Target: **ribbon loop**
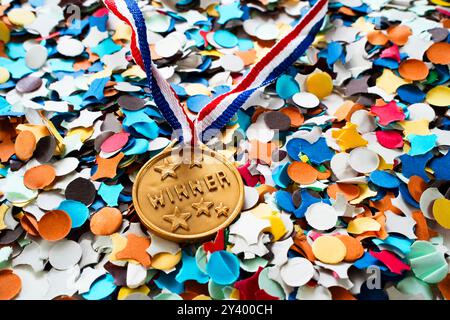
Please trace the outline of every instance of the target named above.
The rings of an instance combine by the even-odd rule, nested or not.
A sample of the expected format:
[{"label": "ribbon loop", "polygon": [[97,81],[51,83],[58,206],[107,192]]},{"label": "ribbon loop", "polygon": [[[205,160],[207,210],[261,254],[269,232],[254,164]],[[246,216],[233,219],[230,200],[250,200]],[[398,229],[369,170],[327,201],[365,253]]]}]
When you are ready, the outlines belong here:
[{"label": "ribbon loop", "polygon": [[257,90],[273,82],[293,64],[308,48],[314,40],[322,25],[327,12],[328,0],[318,0],[307,13],[299,21],[291,31],[283,38],[258,62],[252,68],[238,85],[228,92],[217,97],[210,102],[201,110],[194,122],[189,117],[173,89],[157,69],[156,65],[152,62],[147,37],[145,19],[135,0],[104,0],[106,6],[121,20],[128,24],[132,28],[131,47],[131,52],[136,63],[146,72],[153,98],[157,106],[165,118],[174,130],[180,132],[179,140],[192,145],[198,138],[200,142],[208,129],[221,129],[248,100]]}]

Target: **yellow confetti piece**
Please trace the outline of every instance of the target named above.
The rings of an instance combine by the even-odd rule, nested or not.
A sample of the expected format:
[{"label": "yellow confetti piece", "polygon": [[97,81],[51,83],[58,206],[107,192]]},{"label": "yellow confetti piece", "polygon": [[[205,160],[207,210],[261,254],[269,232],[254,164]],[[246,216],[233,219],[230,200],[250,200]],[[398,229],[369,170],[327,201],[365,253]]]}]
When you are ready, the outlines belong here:
[{"label": "yellow confetti piece", "polygon": [[[10,74],[8,70],[6,68],[2,67],[0,67],[0,84],[6,83],[9,79],[10,78]],[[1,38],[0,40],[1,42]]]},{"label": "yellow confetti piece", "polygon": [[234,287],[230,295],[230,299],[234,299],[239,300],[240,297],[239,290],[238,290],[235,288]]},{"label": "yellow confetti piece", "polygon": [[212,50],[208,51],[207,50],[203,50],[199,52],[201,55],[206,56],[220,57],[224,55],[216,50]]},{"label": "yellow confetti piece", "polygon": [[20,124],[15,128],[19,131],[30,131],[35,137],[36,141],[38,141],[43,137],[51,135],[47,127],[43,125],[24,124]]},{"label": "yellow confetti piece", "polygon": [[208,296],[202,294],[200,295],[199,295],[192,299],[193,300],[212,300],[212,298]]},{"label": "yellow confetti piece", "polygon": [[370,189],[368,185],[366,184],[361,184],[357,186],[360,188],[360,193],[358,197],[350,201],[350,205],[351,203],[353,205],[358,204],[364,200],[364,199],[372,197],[377,195],[377,192]]},{"label": "yellow confetti piece", "polygon": [[0,230],[4,230],[7,227],[4,221],[4,219],[9,208],[6,204],[2,204],[0,207]]},{"label": "yellow confetti piece", "polygon": [[429,121],[425,119],[420,119],[422,120],[406,121],[400,121],[399,124],[403,127],[404,131],[404,135],[406,138],[409,134],[426,135],[430,134],[429,125]]},{"label": "yellow confetti piece", "polygon": [[431,2],[437,5],[442,6],[446,6],[446,7],[450,6],[450,2],[449,1],[439,0],[431,0]]},{"label": "yellow confetti piece", "polygon": [[71,129],[67,134],[67,136],[71,136],[77,134],[79,135],[81,141],[83,142],[90,138],[92,135],[94,131],[94,129],[93,127],[87,128],[81,127],[77,127],[79,128]]},{"label": "yellow confetti piece", "polygon": [[357,125],[350,122],[347,122],[345,126],[340,129],[332,131],[332,137],[336,139],[336,141],[343,151],[354,148],[362,146],[366,146],[368,143],[360,134],[357,130]]},{"label": "yellow confetti piece", "polygon": [[254,215],[259,218],[269,220],[270,226],[268,230],[263,230],[270,232],[274,237],[273,241],[276,241],[283,237],[287,230],[286,229],[279,212],[273,210],[269,205],[265,203],[261,203],[256,207],[249,211]]},{"label": "yellow confetti piece", "polygon": [[426,96],[426,102],[427,102],[432,105],[442,107],[448,107],[450,104],[450,88],[445,86],[437,86],[428,91],[428,92]]},{"label": "yellow confetti piece", "polygon": [[120,23],[117,27],[114,34],[112,38],[114,41],[119,40],[123,40],[130,41],[131,39],[132,31],[131,27],[124,23]]},{"label": "yellow confetti piece", "polygon": [[0,21],[0,41],[5,42],[3,43],[8,43],[10,40],[10,31],[6,24],[2,21]]},{"label": "yellow confetti piece", "polygon": [[219,2],[215,3],[213,3],[208,6],[206,10],[207,14],[211,17],[215,17],[218,18],[219,16],[219,12],[215,9],[217,5]]},{"label": "yellow confetti piece", "polygon": [[377,170],[393,170],[394,164],[387,164],[383,158],[384,157],[378,157],[380,158],[380,162],[378,167]]},{"label": "yellow confetti piece", "polygon": [[357,218],[351,221],[348,225],[347,230],[349,233],[356,234],[361,234],[365,232],[372,231],[379,231],[381,228],[381,224],[375,220],[371,218],[367,217],[363,217],[361,218]]},{"label": "yellow confetti piece", "polygon": [[411,81],[407,81],[396,75],[390,70],[388,69],[384,69],[382,74],[376,81],[376,86],[384,90],[387,94],[391,94],[395,93],[400,86],[411,83]]},{"label": "yellow confetti piece", "polygon": [[64,149],[64,147],[65,143],[63,138],[57,130],[51,121],[45,118],[42,118],[50,134],[52,134],[57,141],[57,145],[56,148],[57,155],[61,153]]},{"label": "yellow confetti piece", "polygon": [[365,17],[359,17],[352,25],[354,28],[362,32],[368,33],[375,30],[374,26],[375,25],[366,21]]},{"label": "yellow confetti piece", "polygon": [[315,257],[322,262],[330,264],[336,264],[341,262],[345,258],[347,251],[345,244],[338,238],[333,236],[320,236],[313,242],[312,247],[312,251]]},{"label": "yellow confetti piece", "polygon": [[435,200],[433,206],[433,213],[434,217],[439,224],[443,227],[447,229],[450,229],[450,200],[444,198],[440,198],[440,199]]},{"label": "yellow confetti piece", "polygon": [[198,83],[190,83],[192,84],[188,84],[185,88],[186,93],[191,96],[194,95],[201,94],[206,95],[210,95],[211,93],[211,91],[205,85]]},{"label": "yellow confetti piece", "polygon": [[331,94],[333,89],[333,84],[331,76],[325,72],[319,72],[311,74],[307,77],[305,84],[306,86],[306,91],[315,94],[320,100]]},{"label": "yellow confetti piece", "polygon": [[146,78],[146,74],[138,65],[134,65],[128,69],[121,74],[121,76],[125,77],[129,77],[134,78],[134,77],[142,79],[144,79]]},{"label": "yellow confetti piece", "polygon": [[150,293],[150,289],[145,285],[143,285],[141,286],[133,289],[126,287],[121,287],[121,288],[118,293],[118,297],[117,295],[118,300],[123,300],[127,297],[132,294],[139,293],[143,293],[141,294],[147,295]]},{"label": "yellow confetti piece", "polygon": [[302,155],[301,157],[300,155],[300,160],[305,163],[307,163],[309,161],[309,157],[306,155]]},{"label": "yellow confetti piece", "polygon": [[159,253],[152,257],[151,262],[151,267],[158,270],[170,270],[174,268],[180,261],[182,256],[181,251],[174,255],[169,253]]},{"label": "yellow confetti piece", "polygon": [[89,85],[90,84],[94,81],[94,80],[99,79],[110,77],[112,75],[112,71],[110,68],[106,68],[103,70],[98,72],[91,75],[87,81]]},{"label": "yellow confetti piece", "polygon": [[20,8],[17,8],[10,10],[7,15],[10,22],[17,26],[25,26],[31,24],[35,19],[36,18],[33,12],[26,9]]}]

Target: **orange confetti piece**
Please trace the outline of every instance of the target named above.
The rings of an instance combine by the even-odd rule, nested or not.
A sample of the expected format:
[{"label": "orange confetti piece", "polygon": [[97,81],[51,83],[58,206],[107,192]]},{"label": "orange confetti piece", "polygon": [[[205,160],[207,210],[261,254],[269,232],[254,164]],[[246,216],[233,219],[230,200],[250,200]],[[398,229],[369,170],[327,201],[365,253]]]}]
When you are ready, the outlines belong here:
[{"label": "orange confetti piece", "polygon": [[239,57],[243,60],[245,66],[248,66],[254,63],[257,57],[257,53],[256,50],[252,49],[244,51],[238,51],[234,54]]},{"label": "orange confetti piece", "polygon": [[38,223],[36,219],[33,215],[26,213],[21,217],[20,222],[20,223],[23,229],[29,234],[33,236],[39,236],[38,227]]},{"label": "orange confetti piece", "polygon": [[445,300],[450,300],[450,274],[447,274],[446,278],[437,284],[438,288]]},{"label": "orange confetti piece", "polygon": [[335,300],[357,300],[349,291],[344,288],[336,286],[335,286],[328,288],[330,291],[332,295],[332,299]]},{"label": "orange confetti piece", "polygon": [[137,261],[145,267],[148,268],[151,264],[151,260],[149,254],[145,251],[150,245],[150,240],[145,237],[141,237],[134,234],[127,234],[127,242],[125,248],[116,254],[116,258],[122,260],[128,259],[132,259]]},{"label": "orange confetti piece", "polygon": [[379,30],[375,30],[367,34],[367,36],[368,42],[373,45],[379,45],[383,46],[387,43],[389,39],[388,36],[381,31]]},{"label": "orange confetti piece", "polygon": [[297,107],[292,107],[294,106],[290,107],[287,107],[280,110],[280,111],[289,117],[291,121],[291,127],[296,128],[297,128],[302,125],[304,121],[304,117],[303,115]]},{"label": "orange confetti piece", "polygon": [[408,191],[415,201],[419,202],[421,197],[422,193],[426,190],[427,186],[426,182],[419,176],[411,176],[408,183]]},{"label": "orange confetti piece", "polygon": [[412,33],[411,29],[409,27],[402,25],[398,25],[396,26],[390,27],[387,31],[387,33],[388,39],[398,46],[402,46],[408,42],[409,37]]},{"label": "orange confetti piece", "polygon": [[10,139],[6,139],[1,143],[0,144],[0,160],[1,162],[5,162],[9,160],[10,157],[14,154],[15,154],[15,145]]},{"label": "orange confetti piece", "polygon": [[423,240],[428,241],[430,240],[430,236],[428,226],[425,218],[422,212],[420,211],[416,211],[412,212],[412,217],[416,222],[416,224],[414,232],[416,235],[418,240]]},{"label": "orange confetti piece", "polygon": [[299,232],[295,234],[294,239],[294,243],[291,247],[291,249],[297,252],[303,256],[310,261],[313,262],[316,260],[314,255],[312,249],[311,245],[308,243],[306,235],[300,232]]},{"label": "orange confetti piece", "polygon": [[90,227],[93,234],[98,235],[110,235],[114,233],[119,230],[119,229],[122,224],[122,214],[118,209],[110,207],[104,207],[97,212],[93,215],[90,221]]},{"label": "orange confetti piece", "polygon": [[259,202],[264,201],[264,195],[267,193],[272,193],[277,191],[277,189],[275,187],[268,185],[263,184],[256,187],[257,193],[258,191],[259,196],[258,200]]},{"label": "orange confetti piece", "polygon": [[334,199],[336,199],[338,193],[339,193],[343,194],[346,200],[350,201],[357,198],[360,194],[360,189],[357,185],[338,183],[331,185],[327,188],[327,192],[330,197]]},{"label": "orange confetti piece", "polygon": [[19,276],[13,273],[13,270],[0,270],[0,300],[10,300],[17,296],[20,292],[22,287],[22,282]]},{"label": "orange confetti piece", "polygon": [[440,42],[432,44],[427,50],[426,53],[427,58],[432,62],[432,63],[437,64],[445,65],[450,64],[450,44],[445,42]]},{"label": "orange confetti piece", "polygon": [[25,172],[24,177],[24,183],[26,187],[33,190],[45,188],[53,182],[56,176],[56,172],[54,168],[50,165],[40,165],[35,167],[31,168]]},{"label": "orange confetti piece", "polygon": [[21,131],[17,137],[15,143],[15,151],[16,155],[20,160],[25,161],[29,160],[31,158],[36,147],[36,139],[33,133],[29,131],[25,130],[26,131]]},{"label": "orange confetti piece", "polygon": [[343,242],[347,249],[347,252],[344,261],[348,262],[352,262],[357,260],[363,256],[364,254],[364,248],[358,240],[352,236],[340,234],[340,235],[335,236],[337,237]]},{"label": "orange confetti piece", "polygon": [[400,65],[398,70],[399,70],[400,75],[405,79],[410,80],[417,81],[426,79],[429,73],[429,69],[428,68],[424,62],[416,59],[410,59],[403,61]]},{"label": "orange confetti piece", "polygon": [[310,165],[306,163],[300,162],[294,162],[289,165],[289,166],[287,170],[288,176],[294,181],[300,184],[310,184],[314,183],[317,179],[318,173],[317,175],[317,170]]},{"label": "orange confetti piece", "polygon": [[57,241],[62,239],[68,235],[71,229],[72,222],[70,217],[65,211],[59,210],[53,210],[46,213],[41,219],[38,223],[38,227],[39,233],[43,239],[50,241]]},{"label": "orange confetti piece", "polygon": [[96,159],[98,167],[96,172],[91,176],[92,180],[96,180],[102,178],[114,178],[117,172],[117,167],[120,162],[124,156],[124,153],[120,152],[115,156],[111,158],[102,158],[99,156],[96,157]]}]

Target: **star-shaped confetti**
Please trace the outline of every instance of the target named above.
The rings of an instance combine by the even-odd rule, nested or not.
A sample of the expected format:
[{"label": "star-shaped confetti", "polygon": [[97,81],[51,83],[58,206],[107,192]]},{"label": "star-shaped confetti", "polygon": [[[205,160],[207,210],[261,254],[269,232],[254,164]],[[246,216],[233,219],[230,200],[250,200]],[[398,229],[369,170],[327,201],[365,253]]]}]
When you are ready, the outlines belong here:
[{"label": "star-shaped confetti", "polygon": [[166,221],[171,223],[171,231],[173,232],[180,228],[187,230],[189,230],[189,226],[187,220],[191,217],[191,213],[187,212],[182,213],[179,208],[176,205],[173,214],[169,215],[164,215],[163,218]]},{"label": "star-shaped confetti", "polygon": [[391,101],[391,102],[385,105],[381,106],[372,106],[371,108],[371,112],[377,116],[379,120],[378,121],[380,125],[385,126],[386,126],[391,123],[396,121],[400,121],[405,119],[405,115],[403,111],[402,111],[400,107],[398,107],[395,101]]},{"label": "star-shaped confetti", "polygon": [[150,240],[146,237],[142,237],[131,233],[127,235],[127,239],[126,246],[120,251],[116,253],[116,258],[121,260],[126,259],[132,259],[137,261],[145,267],[148,268],[151,264],[151,259],[146,250],[147,250],[150,245]]},{"label": "star-shaped confetti", "polygon": [[109,158],[103,158],[99,156],[96,157],[97,167],[97,171],[91,176],[92,180],[97,180],[103,178],[113,178],[116,176],[117,172],[117,167],[120,162],[124,156],[125,155],[121,152],[119,153],[113,157]]}]

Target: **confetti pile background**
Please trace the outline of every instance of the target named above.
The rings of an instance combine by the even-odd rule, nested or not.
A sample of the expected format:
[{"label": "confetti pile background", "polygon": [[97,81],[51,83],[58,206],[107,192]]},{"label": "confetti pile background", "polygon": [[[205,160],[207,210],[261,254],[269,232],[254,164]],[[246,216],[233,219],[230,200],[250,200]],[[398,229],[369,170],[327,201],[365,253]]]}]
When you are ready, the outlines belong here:
[{"label": "confetti pile background", "polygon": [[[330,0],[327,19],[310,49],[274,83],[259,91],[224,129],[222,135],[209,139],[208,146],[226,145],[222,153],[234,161],[245,183],[245,204],[239,217],[210,241],[194,244],[177,244],[158,237],[142,228],[132,204],[131,191],[139,167],[170,144],[171,131],[150,96],[145,73],[131,60],[129,45],[131,30],[116,18],[98,1],[37,0],[23,1],[0,0],[0,299],[213,299],[362,299],[418,299],[435,300],[450,299],[449,255],[450,251],[450,112],[450,69],[450,2],[442,0]],[[315,1],[158,0],[138,2],[145,15],[153,60],[193,116],[216,95],[229,91],[268,50],[290,30]]]}]

